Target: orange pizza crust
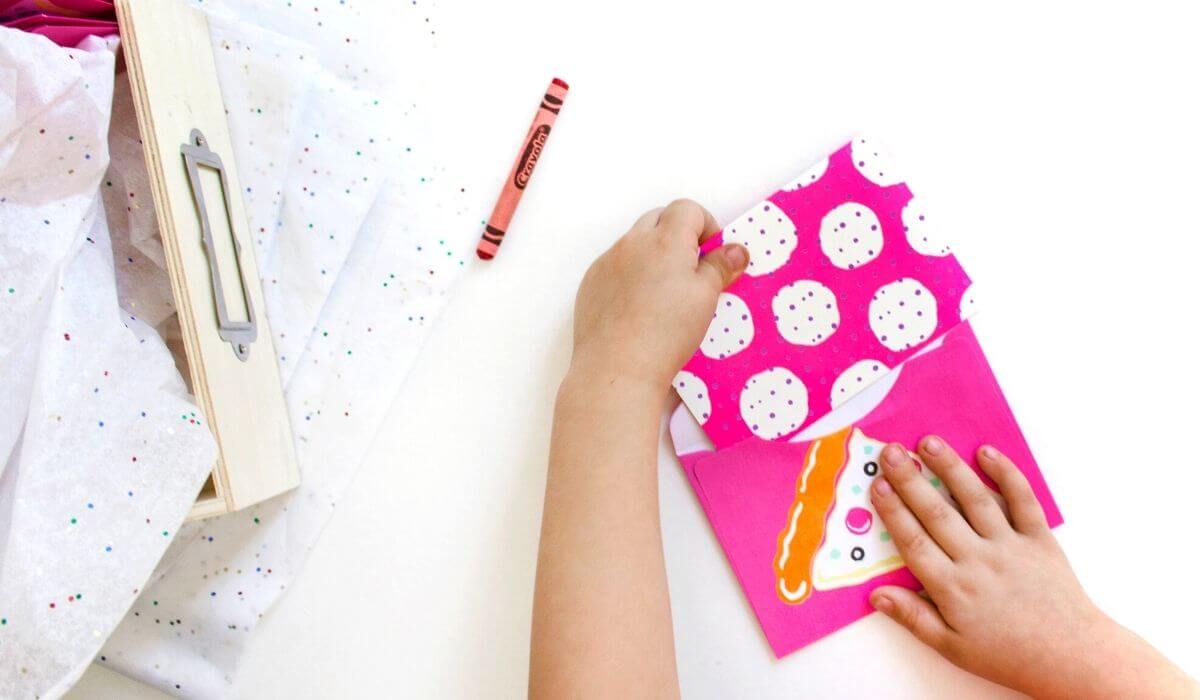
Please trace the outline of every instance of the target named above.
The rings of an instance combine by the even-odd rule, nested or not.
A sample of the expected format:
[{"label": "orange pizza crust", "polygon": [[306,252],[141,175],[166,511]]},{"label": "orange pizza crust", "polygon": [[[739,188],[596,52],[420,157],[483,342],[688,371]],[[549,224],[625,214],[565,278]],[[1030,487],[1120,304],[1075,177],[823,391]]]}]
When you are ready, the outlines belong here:
[{"label": "orange pizza crust", "polygon": [[824,539],[826,519],[833,504],[837,479],[846,461],[848,441],[852,428],[847,428],[813,441],[805,457],[804,467],[797,481],[795,498],[789,512],[786,527],[780,532],[774,566],[777,577],[776,592],[783,602],[793,605],[803,603],[812,592],[812,566],[815,555]]}]

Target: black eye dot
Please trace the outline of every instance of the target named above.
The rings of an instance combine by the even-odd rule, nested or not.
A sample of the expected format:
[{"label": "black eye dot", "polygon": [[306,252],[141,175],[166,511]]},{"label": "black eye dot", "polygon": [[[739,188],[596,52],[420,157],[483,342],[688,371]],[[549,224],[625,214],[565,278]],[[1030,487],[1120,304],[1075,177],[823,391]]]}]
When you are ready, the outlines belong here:
[{"label": "black eye dot", "polygon": [[860,547],[854,547],[851,552],[850,557],[855,561],[861,561],[865,556],[864,550]]},{"label": "black eye dot", "polygon": [[864,466],[864,473],[869,476],[875,476],[878,472],[878,463],[871,461],[873,462],[867,462]]}]

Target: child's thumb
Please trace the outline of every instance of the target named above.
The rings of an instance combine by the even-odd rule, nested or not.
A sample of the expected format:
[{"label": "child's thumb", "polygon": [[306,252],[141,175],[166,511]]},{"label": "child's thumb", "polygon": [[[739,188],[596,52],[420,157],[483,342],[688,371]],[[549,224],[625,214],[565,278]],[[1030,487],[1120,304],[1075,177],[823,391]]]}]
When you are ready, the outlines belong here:
[{"label": "child's thumb", "polygon": [[950,631],[948,626],[935,606],[928,600],[908,589],[897,586],[882,586],[871,593],[870,602],[874,607],[906,628],[922,642],[940,651]]},{"label": "child's thumb", "polygon": [[711,251],[700,260],[700,273],[710,279],[722,290],[729,286],[749,264],[749,254],[746,248],[738,244],[730,243]]}]

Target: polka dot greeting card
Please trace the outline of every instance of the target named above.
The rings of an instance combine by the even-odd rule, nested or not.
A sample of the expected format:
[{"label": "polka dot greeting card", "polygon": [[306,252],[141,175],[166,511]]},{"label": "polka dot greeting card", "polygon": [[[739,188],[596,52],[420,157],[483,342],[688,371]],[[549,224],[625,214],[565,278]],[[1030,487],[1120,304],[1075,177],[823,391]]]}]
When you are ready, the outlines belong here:
[{"label": "polka dot greeting card", "polygon": [[870,139],[856,138],[728,225],[719,235],[726,242],[739,242],[750,251],[747,272],[720,296],[714,317],[699,350],[675,378],[675,385],[686,405],[718,449],[753,436],[767,440],[787,440],[957,324],[973,307],[969,279],[927,218],[925,208],[904,183],[887,153]]}]

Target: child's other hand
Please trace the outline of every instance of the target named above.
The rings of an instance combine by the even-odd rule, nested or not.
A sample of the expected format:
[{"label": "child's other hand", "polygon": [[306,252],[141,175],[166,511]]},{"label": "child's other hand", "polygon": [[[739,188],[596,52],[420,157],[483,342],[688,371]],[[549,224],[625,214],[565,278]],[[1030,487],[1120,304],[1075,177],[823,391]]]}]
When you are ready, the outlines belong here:
[{"label": "child's other hand", "polygon": [[874,482],[870,497],[908,566],[924,586],[928,599],[902,587],[883,586],[871,593],[872,604],[957,665],[973,673],[1037,697],[1128,697],[1131,686],[1146,697],[1183,696],[1196,691],[1190,681],[1142,640],[1107,617],[1088,599],[1048,526],[1045,515],[1026,478],[1008,458],[986,445],[977,452],[978,466],[1000,487],[1001,501],[947,443],[931,435],[918,446],[922,461],[943,480],[962,509],[961,515],[919,473],[913,461],[899,445],[890,445],[883,451],[883,476]]},{"label": "child's other hand", "polygon": [[673,377],[699,345],[712,318],[719,293],[735,280],[748,263],[748,252],[742,247],[731,243],[698,258],[698,246],[719,230],[710,212],[689,200],[678,200],[642,215],[627,233],[593,263],[582,280],[576,300],[572,372],[592,382],[610,383],[621,378],[665,393]]}]

